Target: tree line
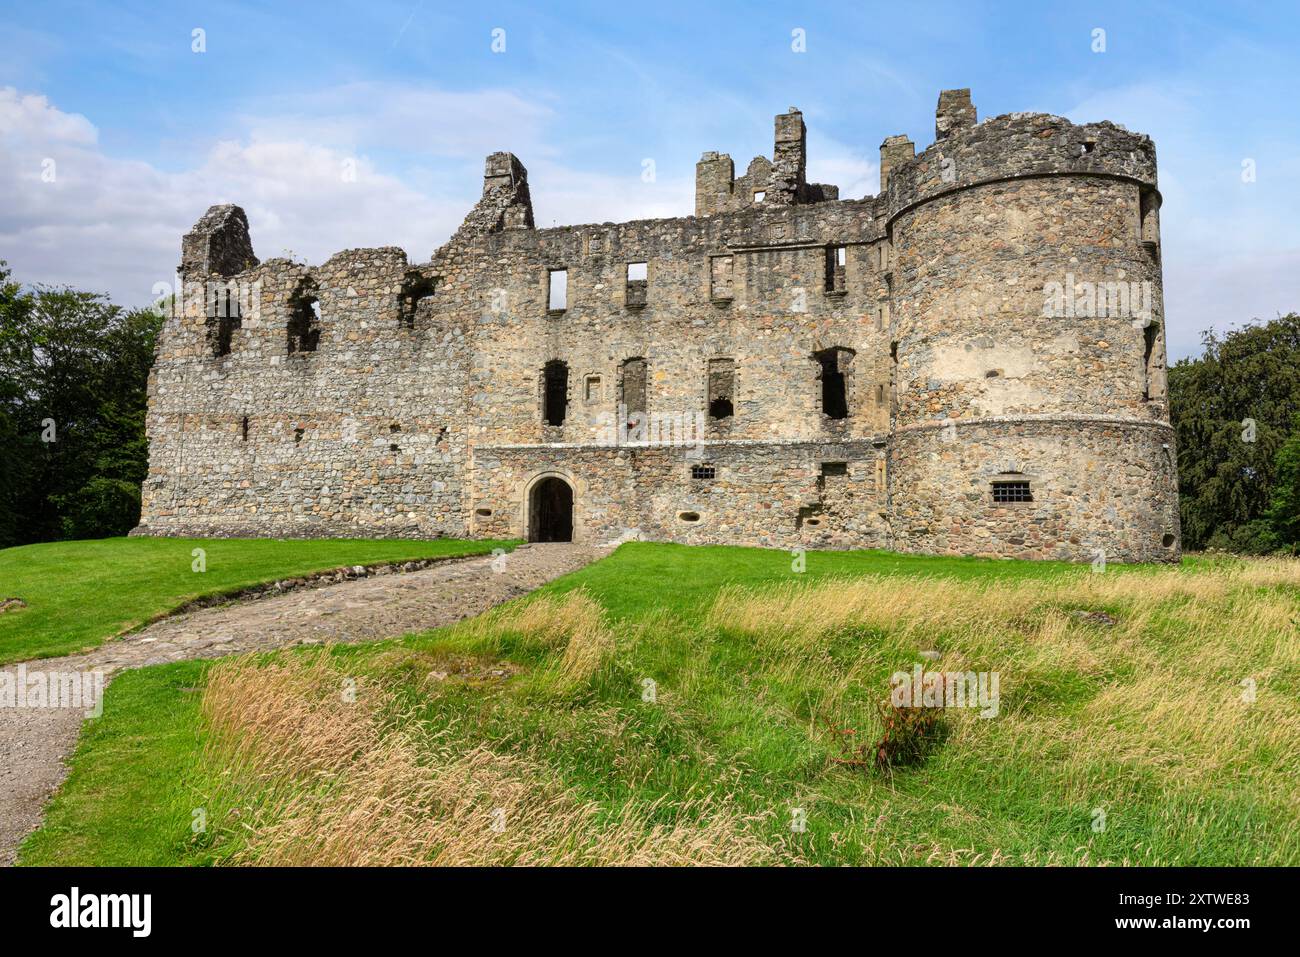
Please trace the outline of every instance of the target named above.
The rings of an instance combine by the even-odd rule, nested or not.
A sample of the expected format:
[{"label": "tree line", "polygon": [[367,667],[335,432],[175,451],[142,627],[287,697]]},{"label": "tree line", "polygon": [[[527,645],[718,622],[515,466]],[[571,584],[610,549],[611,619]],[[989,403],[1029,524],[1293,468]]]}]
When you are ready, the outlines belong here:
[{"label": "tree line", "polygon": [[[122,536],[139,522],[141,484],[147,475],[146,406],[148,376],[164,316],[156,309],[125,310],[98,294],[40,286],[25,290],[0,260],[0,547],[52,540]],[[1294,314],[1203,337],[1202,355],[1177,362],[1168,371],[1171,420],[1176,434],[1183,542],[1188,550],[1214,548],[1247,553],[1300,552],[1300,315]]]},{"label": "tree line", "polygon": [[1171,421],[1174,426],[1178,456],[1181,518],[1184,547],[1195,550],[1213,548],[1245,553],[1300,552],[1300,315],[1292,313],[1263,324],[1250,324],[1222,334],[1205,333],[1201,356],[1177,362],[1168,373]]},{"label": "tree line", "polygon": [[145,427],[147,379],[162,321],[161,313],[149,309],[124,310],[102,295],[65,288],[23,288],[0,260],[0,547],[54,540],[121,536],[139,522],[141,486],[148,472]]}]

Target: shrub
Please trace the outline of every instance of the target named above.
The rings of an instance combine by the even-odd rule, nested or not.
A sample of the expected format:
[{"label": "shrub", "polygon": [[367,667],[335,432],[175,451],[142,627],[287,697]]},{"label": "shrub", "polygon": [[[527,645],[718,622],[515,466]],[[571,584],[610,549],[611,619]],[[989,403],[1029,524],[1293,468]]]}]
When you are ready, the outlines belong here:
[{"label": "shrub", "polygon": [[[857,733],[854,729],[830,727],[831,733],[838,736],[841,757],[831,759],[839,764],[862,768],[874,767],[881,771],[920,763],[933,749],[942,736],[942,707],[894,704],[892,696],[878,706],[883,733],[873,745],[854,745]],[[933,678],[935,699],[943,702],[946,694],[945,677],[941,672],[923,674],[922,681]]]},{"label": "shrub", "polygon": [[[905,766],[920,763],[938,742],[942,729],[942,708],[918,705],[908,706],[896,706],[891,699],[879,705],[883,729],[882,735],[874,747],[874,762],[877,769],[886,770],[895,766]],[[946,693],[943,673],[935,673],[937,699],[943,701]]]}]

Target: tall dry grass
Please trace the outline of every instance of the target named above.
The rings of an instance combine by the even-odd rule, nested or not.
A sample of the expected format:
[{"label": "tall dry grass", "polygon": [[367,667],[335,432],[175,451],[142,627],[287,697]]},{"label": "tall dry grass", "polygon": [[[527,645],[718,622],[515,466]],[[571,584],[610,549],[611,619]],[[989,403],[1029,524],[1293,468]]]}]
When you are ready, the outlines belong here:
[{"label": "tall dry grass", "polygon": [[[459,723],[436,735],[402,708],[416,682],[405,681],[401,697],[384,684],[431,668],[452,671],[435,650],[402,649],[370,661],[377,677],[350,685],[327,654],[224,663],[212,668],[203,699],[212,787],[208,808],[232,864],[749,864],[797,861],[779,828],[738,811],[757,806],[747,757],[725,759],[714,737],[685,730],[712,718],[691,709],[717,708],[729,735],[757,710],[788,726],[794,700],[808,711],[808,741],[821,740],[821,718],[871,734],[845,713],[867,714],[886,691],[886,675],[915,661],[922,649],[942,652],[932,670],[999,671],[1002,711],[989,721],[968,710],[952,715],[942,754],[962,759],[919,771],[937,796],[963,793],[950,779],[975,769],[1023,794],[1032,813],[1106,806],[1120,819],[1142,813],[1156,850],[1133,849],[1134,862],[1191,854],[1185,842],[1201,832],[1220,840],[1249,815],[1239,795],[1275,822],[1296,804],[1300,765],[1300,600],[1300,561],[1217,562],[1192,569],[1127,570],[1026,581],[875,576],[721,591],[701,622],[654,614],[618,630],[619,662],[631,651],[636,675],[660,662],[668,675],[655,715],[686,715],[673,754],[711,768],[707,785],[651,803],[598,806],[565,786],[535,751],[485,749],[475,727]],[[552,744],[582,761],[605,740],[625,738],[632,716],[601,690],[617,651],[614,632],[597,600],[581,590],[512,604],[458,627],[445,647],[472,650],[468,675],[490,670],[505,651],[525,684],[511,699],[511,715],[548,707]],[[949,796],[946,813],[971,819],[967,844],[949,844],[924,830],[905,847],[883,810],[880,834],[865,825],[828,838],[862,841],[864,859],[882,862],[1000,863],[1002,850],[983,846],[976,811]],[[617,753],[609,773],[635,784],[664,756],[630,747]],[[925,822],[934,809],[870,778],[862,786]],[[798,806],[832,800],[841,771],[800,785]],[[1268,838],[1279,860],[1300,843],[1300,828],[1277,825]],[[777,787],[767,803],[779,817],[791,802]],[[688,797],[701,790],[736,791],[741,799]],[[591,728],[597,712],[609,714],[609,730]],[[1243,701],[1247,677],[1255,683],[1255,701]],[[770,753],[753,765],[774,774]],[[569,708],[587,719],[564,724]]]},{"label": "tall dry grass", "polygon": [[[937,670],[999,671],[1003,713],[989,724],[968,713],[955,714],[952,747],[998,747],[1016,754],[1066,750],[1082,795],[1097,792],[1097,770],[1119,764],[1157,773],[1173,787],[1232,786],[1234,775],[1252,774],[1252,788],[1263,800],[1294,803],[1300,771],[1300,628],[1300,563],[1289,558],[1215,563],[1199,570],[1162,569],[1091,574],[1068,573],[1045,581],[982,581],[874,576],[806,584],[795,582],[761,591],[733,587],[721,590],[707,617],[712,627],[749,636],[765,657],[770,675],[820,688],[822,709],[835,721],[851,689],[883,687],[882,676],[917,659],[920,650],[941,650]],[[1077,709],[1051,689],[1065,679],[1093,688]],[[846,635],[862,644],[858,658],[845,663],[842,650]],[[837,641],[842,651],[836,658],[826,652]],[[1252,681],[1256,700],[1244,701]]]},{"label": "tall dry grass", "polygon": [[[526,757],[456,744],[449,736],[429,737],[407,716],[394,713],[394,698],[380,684],[359,685],[354,701],[339,692],[346,679],[326,656],[268,662],[245,659],[223,662],[212,669],[201,706],[208,731],[206,758],[218,787],[209,804],[219,809],[214,822],[230,845],[227,863],[270,865],[744,865],[770,863],[775,856],[753,832],[754,820],[743,817],[727,799],[704,799],[672,805],[631,806],[612,818],[559,784],[541,764]],[[540,634],[554,627],[545,612],[529,612]]]},{"label": "tall dry grass", "polygon": [[583,588],[560,595],[543,595],[516,605],[511,605],[468,622],[458,628],[461,637],[484,647],[499,647],[503,635],[515,636],[523,648],[545,651],[564,649],[557,666],[555,686],[558,691],[570,691],[591,681],[613,658],[616,642],[601,605]]}]

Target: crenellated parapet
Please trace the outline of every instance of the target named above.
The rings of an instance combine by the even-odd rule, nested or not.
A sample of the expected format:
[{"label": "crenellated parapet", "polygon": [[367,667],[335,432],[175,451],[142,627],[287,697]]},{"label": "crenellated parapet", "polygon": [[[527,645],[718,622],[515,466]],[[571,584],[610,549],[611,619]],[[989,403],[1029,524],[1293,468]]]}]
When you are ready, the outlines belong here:
[{"label": "crenellated parapet", "polygon": [[944,136],[912,160],[894,164],[887,191],[889,213],[892,218],[909,207],[942,194],[1002,180],[1043,176],[1100,176],[1129,180],[1153,190],[1157,187],[1155,146],[1150,138],[1108,122],[1076,125],[1061,117],[1038,113],[1016,113],[989,119],[975,125],[959,126],[950,123]]}]

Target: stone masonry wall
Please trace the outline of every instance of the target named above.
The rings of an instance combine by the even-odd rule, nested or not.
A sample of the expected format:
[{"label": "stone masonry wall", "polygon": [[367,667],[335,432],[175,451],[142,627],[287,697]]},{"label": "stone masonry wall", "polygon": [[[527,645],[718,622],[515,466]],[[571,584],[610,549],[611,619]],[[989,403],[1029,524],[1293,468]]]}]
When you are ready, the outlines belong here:
[{"label": "stone masonry wall", "polygon": [[[864,547],[1090,560],[1096,546],[1116,560],[1173,560],[1179,548],[1164,370],[1154,150],[1148,139],[1105,123],[1081,127],[1037,113],[977,122],[968,91],[944,91],[936,118],[936,144],[919,154],[903,136],[884,141],[880,196],[839,201],[836,187],[805,182],[805,127],[797,109],[776,116],[773,159],[758,156],[739,179],[729,156],[706,152],[697,169],[696,217],[535,229],[527,169],[509,152],[487,157],[482,197],[450,241],[419,265],[395,248],[344,251],[315,267],[280,259],[258,263],[240,209],[214,206],[183,240],[181,308],[165,327],[150,384],[150,467],[139,534],[527,537],[541,481],[558,477],[573,490],[573,537],[590,542],[628,537],[784,547]],[[994,505],[988,487],[1003,472],[1030,476],[1033,505]],[[1145,318],[1096,312],[1119,293],[1147,289]]]}]

